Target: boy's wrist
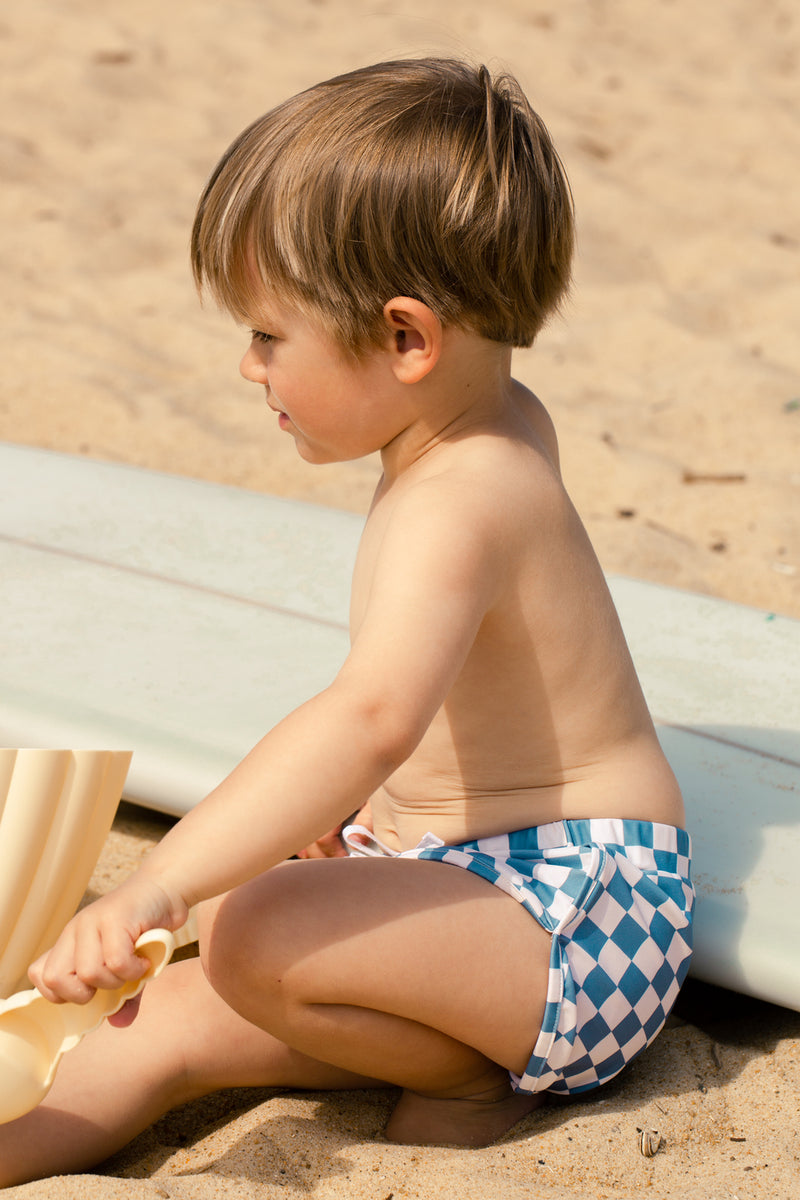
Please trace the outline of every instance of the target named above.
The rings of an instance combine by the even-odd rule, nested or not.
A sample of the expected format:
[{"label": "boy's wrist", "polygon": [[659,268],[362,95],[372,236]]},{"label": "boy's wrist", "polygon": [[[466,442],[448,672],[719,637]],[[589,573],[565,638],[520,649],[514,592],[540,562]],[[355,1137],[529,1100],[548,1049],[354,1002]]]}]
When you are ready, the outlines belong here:
[{"label": "boy's wrist", "polygon": [[156,921],[158,927],[166,928],[171,931],[179,929],[187,920],[190,909],[195,902],[185,895],[183,889],[169,876],[145,863],[137,871],[127,883],[138,888],[152,914],[152,919]]}]

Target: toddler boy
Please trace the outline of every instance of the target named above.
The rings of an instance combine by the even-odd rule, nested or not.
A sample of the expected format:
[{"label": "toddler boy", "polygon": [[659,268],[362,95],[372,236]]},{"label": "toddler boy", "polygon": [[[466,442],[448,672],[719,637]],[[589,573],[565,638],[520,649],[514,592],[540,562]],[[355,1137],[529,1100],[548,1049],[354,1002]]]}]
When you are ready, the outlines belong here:
[{"label": "toddler boy", "polygon": [[[132,944],[149,927],[179,928],[192,905],[202,902],[201,958],[174,965],[145,990],[139,1011],[106,1025],[65,1059],[54,1087],[39,1109],[0,1131],[0,1183],[82,1168],[105,1157],[173,1105],[219,1088],[248,1085],[312,1088],[400,1087],[386,1134],[392,1141],[481,1145],[502,1135],[548,1095],[571,1096],[609,1080],[657,1035],[689,966],[692,892],[681,794],[656,737],[600,567],[561,481],[555,432],[542,403],[510,376],[512,347],[529,345],[567,292],[574,237],[570,190],[550,138],[513,79],[455,61],[426,59],[381,64],[328,81],[282,104],[245,130],[222,158],[200,202],[191,244],[197,281],[252,332],[241,373],[261,388],[279,426],[309,463],[341,461],[379,451],[383,465],[352,580],[352,650],[334,682],[270,731],[221,785],[172,829],[128,882],[81,912],[30,975],[47,997],[80,1002],[143,971]],[[331,835],[355,809],[363,816],[342,834],[350,854],[329,856]]]}]

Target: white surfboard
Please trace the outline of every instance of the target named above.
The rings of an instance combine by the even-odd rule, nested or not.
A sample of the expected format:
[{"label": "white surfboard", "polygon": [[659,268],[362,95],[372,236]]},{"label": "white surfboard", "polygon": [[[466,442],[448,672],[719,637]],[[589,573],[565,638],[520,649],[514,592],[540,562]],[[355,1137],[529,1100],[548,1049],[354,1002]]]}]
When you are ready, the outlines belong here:
[{"label": "white surfboard", "polygon": [[[349,585],[362,519],[351,514],[210,483],[18,446],[0,444],[0,644],[0,741],[9,746],[130,749],[134,752],[125,792],[127,799],[173,814],[182,814],[218,783],[269,726],[331,681],[346,654]],[[698,902],[693,973],[698,977],[800,1010],[800,622],[707,597],[622,578],[611,578],[611,587],[663,745],[683,787],[694,848]]]}]

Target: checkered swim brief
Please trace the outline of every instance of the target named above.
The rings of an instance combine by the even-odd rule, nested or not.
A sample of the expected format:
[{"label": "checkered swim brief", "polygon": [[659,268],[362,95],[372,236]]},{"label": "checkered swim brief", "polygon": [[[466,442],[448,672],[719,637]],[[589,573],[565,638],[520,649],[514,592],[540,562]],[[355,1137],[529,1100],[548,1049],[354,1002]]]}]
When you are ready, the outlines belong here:
[{"label": "checkered swim brief", "polygon": [[398,855],[361,826],[348,826],[342,834],[352,854],[409,857],[450,863],[476,873],[518,900],[552,936],[547,1000],[542,1027],[523,1076],[510,1075],[517,1092],[581,1093],[610,1080],[651,1042],[663,1026],[687,972],[691,956],[694,892],[690,879],[691,841],[686,831],[667,825],[620,819],[566,820],[451,846],[427,833],[419,845]]}]

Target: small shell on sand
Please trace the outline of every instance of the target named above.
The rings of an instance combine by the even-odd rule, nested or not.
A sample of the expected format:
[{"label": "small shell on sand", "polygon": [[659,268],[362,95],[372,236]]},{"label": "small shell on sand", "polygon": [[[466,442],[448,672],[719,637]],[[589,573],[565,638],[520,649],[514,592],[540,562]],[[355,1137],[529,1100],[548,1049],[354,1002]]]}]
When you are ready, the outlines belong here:
[{"label": "small shell on sand", "polygon": [[662,1147],[664,1140],[658,1130],[652,1129],[643,1129],[636,1129],[639,1136],[639,1144],[640,1152],[646,1157],[654,1157]]}]

